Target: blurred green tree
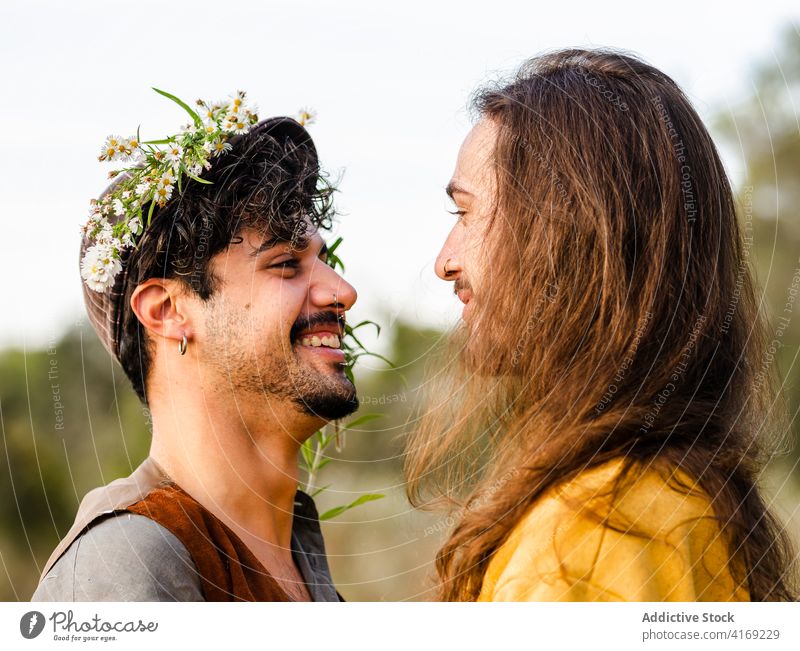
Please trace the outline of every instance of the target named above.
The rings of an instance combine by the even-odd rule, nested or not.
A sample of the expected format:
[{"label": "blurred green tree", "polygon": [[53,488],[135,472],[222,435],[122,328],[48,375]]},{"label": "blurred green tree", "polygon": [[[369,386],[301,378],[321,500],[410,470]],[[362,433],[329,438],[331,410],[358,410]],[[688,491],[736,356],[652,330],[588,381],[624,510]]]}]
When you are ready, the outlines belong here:
[{"label": "blurred green tree", "polygon": [[[776,358],[783,378],[788,409],[793,425],[787,435],[788,454],[781,466],[799,479],[800,441],[796,417],[800,408],[800,300],[795,281],[800,271],[800,33],[789,27],[782,35],[774,57],[755,65],[752,82],[753,92],[736,105],[719,113],[712,123],[712,130],[737,158],[743,171],[736,188],[741,209],[742,226],[752,238],[749,244],[763,295],[765,309],[770,319],[773,336],[783,343]],[[787,312],[786,306],[793,294],[796,300]]]},{"label": "blurred green tree", "polygon": [[149,448],[148,413],[140,404],[119,367],[110,358],[89,326],[72,327],[61,337],[50,342],[45,350],[7,350],[0,355],[0,418],[5,466],[0,475],[0,552],[3,570],[0,574],[0,600],[28,600],[35,587],[42,567],[57,543],[70,527],[81,499],[90,489],[130,473],[146,455]]}]

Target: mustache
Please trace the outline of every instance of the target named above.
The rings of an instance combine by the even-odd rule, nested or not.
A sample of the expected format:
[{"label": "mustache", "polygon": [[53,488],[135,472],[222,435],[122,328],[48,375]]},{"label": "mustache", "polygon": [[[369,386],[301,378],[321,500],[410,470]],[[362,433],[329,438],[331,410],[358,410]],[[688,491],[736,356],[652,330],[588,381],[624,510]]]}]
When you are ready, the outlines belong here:
[{"label": "mustache", "polygon": [[317,326],[331,326],[343,335],[346,323],[346,317],[333,312],[319,312],[307,317],[299,317],[293,325],[290,331],[290,340],[294,341],[301,332],[310,328]]},{"label": "mustache", "polygon": [[453,292],[457,295],[459,291],[466,290],[472,291],[472,288],[469,282],[462,276],[454,280],[453,288]]}]

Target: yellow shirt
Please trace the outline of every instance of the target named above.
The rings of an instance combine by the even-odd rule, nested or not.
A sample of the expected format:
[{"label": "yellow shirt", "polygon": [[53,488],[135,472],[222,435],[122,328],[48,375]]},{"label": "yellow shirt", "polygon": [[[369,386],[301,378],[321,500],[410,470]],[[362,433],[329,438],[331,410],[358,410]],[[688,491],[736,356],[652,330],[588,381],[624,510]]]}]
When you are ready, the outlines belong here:
[{"label": "yellow shirt", "polygon": [[[750,598],[747,589],[734,583],[728,568],[729,553],[717,522],[711,518],[713,511],[707,493],[685,495],[668,484],[653,468],[635,472],[614,498],[605,498],[623,462],[619,458],[584,472],[572,480],[549,491],[523,517],[489,562],[478,601],[746,601]],[[609,515],[609,522],[620,531],[606,527],[592,518],[588,506],[593,497],[593,512]],[[678,471],[675,476],[689,486],[696,486],[684,472]],[[645,536],[634,535],[632,531],[643,532]]]}]

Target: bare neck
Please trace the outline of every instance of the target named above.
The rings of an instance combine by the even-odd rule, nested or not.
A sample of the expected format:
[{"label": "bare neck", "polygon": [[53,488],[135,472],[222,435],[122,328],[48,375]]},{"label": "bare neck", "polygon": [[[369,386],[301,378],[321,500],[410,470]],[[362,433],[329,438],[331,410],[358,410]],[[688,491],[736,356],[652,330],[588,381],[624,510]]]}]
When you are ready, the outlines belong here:
[{"label": "bare neck", "polygon": [[298,479],[297,455],[300,444],[317,428],[290,405],[267,402],[263,396],[253,399],[249,395],[177,390],[151,402],[153,433],[150,455],[178,485],[228,526],[263,560],[271,558],[285,562],[291,561],[291,538],[294,503]]}]

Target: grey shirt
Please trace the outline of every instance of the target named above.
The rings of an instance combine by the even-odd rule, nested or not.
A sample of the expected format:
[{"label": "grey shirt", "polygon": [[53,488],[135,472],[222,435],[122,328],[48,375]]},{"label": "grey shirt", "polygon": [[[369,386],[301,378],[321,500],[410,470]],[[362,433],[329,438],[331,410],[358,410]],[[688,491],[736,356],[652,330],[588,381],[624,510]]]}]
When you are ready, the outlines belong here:
[{"label": "grey shirt", "polygon": [[[82,502],[74,525],[50,557],[31,601],[204,601],[200,576],[188,550],[174,534],[158,523],[145,516],[120,510],[140,500],[167,475],[149,456],[130,476],[91,491]],[[328,566],[317,513],[312,498],[298,490],[296,497],[291,551],[313,601],[337,601],[341,599],[334,587]]]},{"label": "grey shirt", "polygon": [[175,535],[154,520],[135,513],[122,513],[98,520],[71,544],[40,583],[31,600],[38,601],[203,601],[200,579],[195,565],[188,551]]}]

